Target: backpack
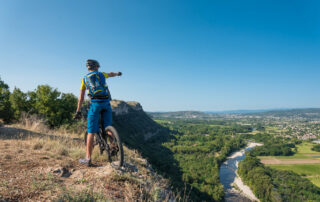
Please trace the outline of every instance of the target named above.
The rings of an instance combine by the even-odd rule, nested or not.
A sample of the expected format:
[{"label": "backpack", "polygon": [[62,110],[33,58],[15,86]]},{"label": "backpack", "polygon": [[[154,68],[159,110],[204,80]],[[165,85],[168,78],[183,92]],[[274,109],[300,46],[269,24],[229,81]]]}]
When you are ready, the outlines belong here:
[{"label": "backpack", "polygon": [[88,96],[92,99],[108,99],[109,97],[108,89],[105,85],[105,80],[102,81],[103,78],[104,80],[104,75],[101,73],[96,71],[88,74],[84,77],[84,82],[86,86],[89,91]]}]

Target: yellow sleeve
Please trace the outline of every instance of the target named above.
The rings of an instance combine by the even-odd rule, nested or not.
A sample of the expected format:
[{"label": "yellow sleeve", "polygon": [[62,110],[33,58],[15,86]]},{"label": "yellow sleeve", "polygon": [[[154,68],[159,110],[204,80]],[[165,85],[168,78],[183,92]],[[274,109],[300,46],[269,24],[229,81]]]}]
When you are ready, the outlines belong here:
[{"label": "yellow sleeve", "polygon": [[107,78],[109,77],[107,73],[103,72],[102,72],[106,79]]},{"label": "yellow sleeve", "polygon": [[86,87],[84,83],[84,79],[83,78],[81,82],[81,86],[80,90],[86,90]]}]

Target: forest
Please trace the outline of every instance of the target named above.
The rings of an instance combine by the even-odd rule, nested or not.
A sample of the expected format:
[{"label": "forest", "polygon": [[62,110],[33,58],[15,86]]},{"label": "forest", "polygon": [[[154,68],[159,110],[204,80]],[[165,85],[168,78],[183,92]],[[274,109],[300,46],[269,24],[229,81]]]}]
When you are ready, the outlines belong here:
[{"label": "forest", "polygon": [[162,120],[157,122],[165,127],[170,129],[170,136],[160,138],[156,137],[146,143],[144,147],[144,155],[149,157],[149,159],[164,176],[170,179],[173,185],[178,191],[185,192],[189,200],[194,201],[223,201],[224,197],[224,189],[219,180],[219,167],[232,152],[238,150],[246,145],[245,140],[241,137],[241,133],[245,133],[252,130],[246,126],[240,126],[212,125],[205,123],[179,120],[175,121],[172,120],[168,121]]}]

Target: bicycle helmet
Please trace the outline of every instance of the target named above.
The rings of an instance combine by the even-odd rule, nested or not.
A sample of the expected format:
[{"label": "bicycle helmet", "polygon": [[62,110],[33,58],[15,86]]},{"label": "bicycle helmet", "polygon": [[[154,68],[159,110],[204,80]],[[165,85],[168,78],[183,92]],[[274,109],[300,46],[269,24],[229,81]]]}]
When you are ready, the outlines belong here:
[{"label": "bicycle helmet", "polygon": [[89,70],[93,70],[93,69],[101,67],[100,66],[100,65],[98,61],[92,59],[88,59],[86,63],[86,67],[87,66]]}]

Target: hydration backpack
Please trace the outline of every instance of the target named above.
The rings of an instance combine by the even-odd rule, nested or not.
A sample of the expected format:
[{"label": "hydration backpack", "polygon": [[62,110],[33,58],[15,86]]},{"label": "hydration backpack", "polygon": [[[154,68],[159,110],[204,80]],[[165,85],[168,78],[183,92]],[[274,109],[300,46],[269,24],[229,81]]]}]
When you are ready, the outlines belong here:
[{"label": "hydration backpack", "polygon": [[109,97],[108,89],[106,85],[104,75],[101,73],[96,71],[88,74],[84,77],[85,84],[87,88],[89,91],[88,96],[93,99],[108,99]]}]

